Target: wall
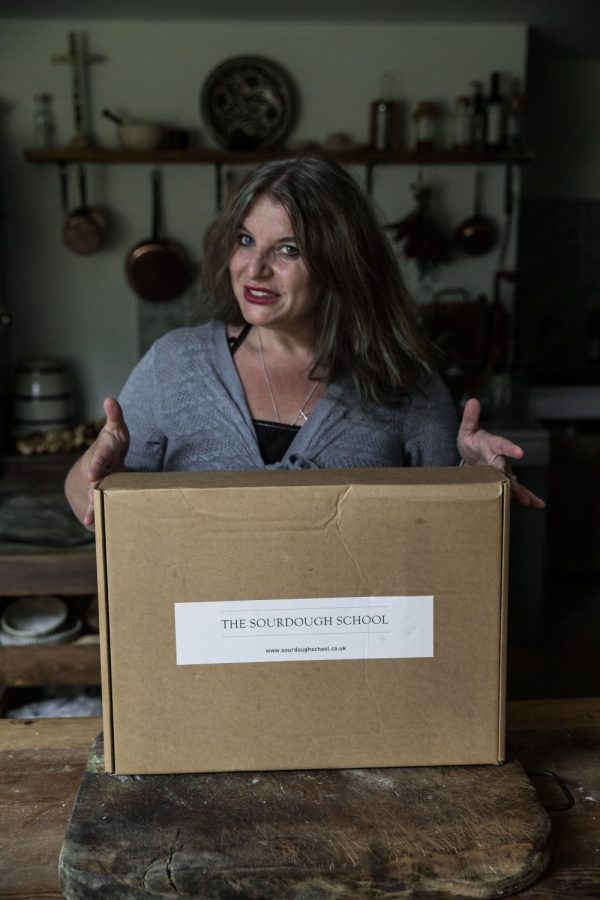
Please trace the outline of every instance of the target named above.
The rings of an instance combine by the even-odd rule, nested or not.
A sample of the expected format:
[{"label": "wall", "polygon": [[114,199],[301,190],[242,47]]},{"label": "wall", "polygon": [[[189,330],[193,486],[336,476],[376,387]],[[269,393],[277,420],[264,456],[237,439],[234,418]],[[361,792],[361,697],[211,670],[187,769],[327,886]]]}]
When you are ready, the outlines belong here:
[{"label": "wall", "polygon": [[536,148],[536,163],[527,174],[526,191],[528,199],[587,200],[600,200],[600,168],[598,161],[600,152],[600,59],[556,59],[542,57],[536,59],[528,87],[531,96],[528,115],[532,139]]},{"label": "wall", "polygon": [[[207,73],[225,58],[242,54],[264,55],[285,66],[300,90],[301,108],[293,139],[321,140],[336,130],[348,133],[360,144],[367,141],[369,102],[377,95],[381,71],[393,73],[396,95],[410,106],[419,99],[432,98],[450,106],[457,95],[467,93],[474,78],[486,80],[495,68],[511,76],[524,76],[527,28],[519,25],[433,25],[241,22],[145,22],[5,20],[0,38],[1,168],[5,230],[3,252],[7,302],[12,312],[12,350],[14,359],[38,354],[57,355],[72,364],[80,388],[80,417],[98,416],[104,395],[117,392],[151,332],[157,311],[137,301],[124,282],[123,265],[128,249],[150,232],[150,187],[148,166],[88,167],[89,199],[105,208],[110,217],[110,238],[105,250],[92,257],[76,257],[61,242],[62,209],[55,167],[27,164],[22,157],[23,148],[32,144],[32,95],[45,90],[55,97],[58,143],[67,143],[73,132],[67,68],[50,62],[52,56],[65,52],[68,30],[86,31],[90,50],[106,58],[90,69],[90,113],[97,139],[106,146],[115,143],[114,126],[99,115],[103,106],[125,109],[137,116],[201,131],[204,143],[212,143],[201,124],[197,100]],[[202,234],[215,211],[214,174],[210,167],[164,166],[165,232],[182,243],[198,261]],[[423,170],[438,192],[441,216],[452,229],[472,211],[474,171],[469,167],[455,166]],[[498,254],[497,250],[478,260],[459,260],[439,272],[433,284],[421,285],[409,265],[406,273],[414,292],[427,295],[439,287],[461,285],[473,293],[490,292]],[[374,194],[385,222],[404,217],[413,204],[410,187],[418,172],[415,167],[376,170]],[[503,168],[486,168],[485,211],[502,221]],[[196,288],[169,308],[168,326],[181,324],[198,305]],[[75,204],[75,179],[72,171],[71,202]],[[162,309],[155,330],[166,325]]]},{"label": "wall", "polygon": [[596,59],[557,59],[534,51],[528,85],[528,119],[532,143],[536,151],[536,163],[528,169],[524,183],[519,254],[521,281],[519,304],[522,310],[522,332],[528,336],[525,359],[531,383],[548,384],[600,384],[600,262],[598,252],[600,233],[600,120],[600,61]]},{"label": "wall", "polygon": [[[519,332],[525,336],[522,357],[530,384],[541,386],[531,392],[545,397],[545,404],[533,408],[541,415],[547,414],[551,441],[546,498],[548,502],[546,565],[548,571],[546,615],[563,617],[568,603],[569,615],[594,624],[599,595],[600,504],[598,494],[600,466],[600,256],[598,250],[600,239],[600,59],[559,59],[532,40],[528,84],[528,119],[531,145],[535,147],[536,161],[527,171],[523,184],[519,253],[520,287],[518,294]],[[562,591],[561,573],[568,573],[570,591]],[[577,597],[577,586],[586,584],[582,596]]]}]

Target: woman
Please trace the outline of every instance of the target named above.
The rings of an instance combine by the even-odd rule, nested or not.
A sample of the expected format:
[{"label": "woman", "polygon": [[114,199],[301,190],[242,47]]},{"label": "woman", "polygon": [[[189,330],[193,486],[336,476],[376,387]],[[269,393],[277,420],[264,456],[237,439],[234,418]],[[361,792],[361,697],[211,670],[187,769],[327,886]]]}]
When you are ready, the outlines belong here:
[{"label": "woman", "polygon": [[[433,368],[427,346],[418,331],[396,261],[369,202],[343,167],[314,155],[265,164],[251,173],[207,235],[202,279],[214,319],[207,325],[173,331],[157,341],[133,371],[118,400],[105,400],[106,424],[97,439],[67,475],[66,494],[77,516],[88,526],[93,525],[93,485],[106,474],[126,468],[141,471],[334,467],[435,466],[489,464],[507,470],[507,457],[519,458],[524,454],[514,443],[479,429],[479,403],[468,401],[456,441],[457,417],[447,390]],[[542,501],[513,479],[514,494],[524,505],[544,506]]]}]

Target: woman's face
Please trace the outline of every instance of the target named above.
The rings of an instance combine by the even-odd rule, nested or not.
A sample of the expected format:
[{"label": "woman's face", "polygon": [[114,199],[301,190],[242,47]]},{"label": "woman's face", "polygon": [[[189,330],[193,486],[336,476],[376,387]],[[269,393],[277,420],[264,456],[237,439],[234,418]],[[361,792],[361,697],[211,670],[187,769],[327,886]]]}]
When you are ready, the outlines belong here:
[{"label": "woman's face", "polygon": [[248,211],[237,236],[236,245],[229,262],[229,269],[232,287],[244,319],[254,325],[270,326],[292,331],[299,330],[311,325],[318,296],[318,291],[300,254],[288,214],[281,204],[263,195]]}]

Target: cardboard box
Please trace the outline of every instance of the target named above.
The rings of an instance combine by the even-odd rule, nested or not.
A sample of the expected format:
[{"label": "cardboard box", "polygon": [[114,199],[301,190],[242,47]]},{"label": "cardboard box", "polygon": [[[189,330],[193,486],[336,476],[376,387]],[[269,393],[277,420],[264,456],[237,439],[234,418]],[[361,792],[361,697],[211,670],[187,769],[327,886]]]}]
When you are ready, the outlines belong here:
[{"label": "cardboard box", "polygon": [[107,477],[96,491],[96,510],[106,771],[123,774],[498,763],[504,759],[506,607],[509,483],[496,469],[472,468],[281,471],[256,473],[120,474]]}]

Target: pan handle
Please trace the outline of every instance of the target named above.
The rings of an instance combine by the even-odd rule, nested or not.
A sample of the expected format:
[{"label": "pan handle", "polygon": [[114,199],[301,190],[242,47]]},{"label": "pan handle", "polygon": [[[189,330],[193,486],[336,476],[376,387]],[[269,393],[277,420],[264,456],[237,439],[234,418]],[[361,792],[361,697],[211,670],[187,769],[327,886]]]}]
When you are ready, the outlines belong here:
[{"label": "pan handle", "polygon": [[65,215],[69,212],[68,179],[68,167],[66,162],[61,162],[59,165],[60,189],[61,193],[61,199],[63,211]]},{"label": "pan handle", "polygon": [[477,168],[475,174],[475,187],[474,210],[475,217],[481,216],[482,204],[483,172],[481,168]]},{"label": "pan handle", "polygon": [[152,193],[152,239],[157,242],[160,238],[161,218],[161,173],[157,168],[151,171]]},{"label": "pan handle", "polygon": [[85,168],[81,163],[78,167],[78,175],[80,198],[80,205],[82,210],[87,210],[87,186]]}]

